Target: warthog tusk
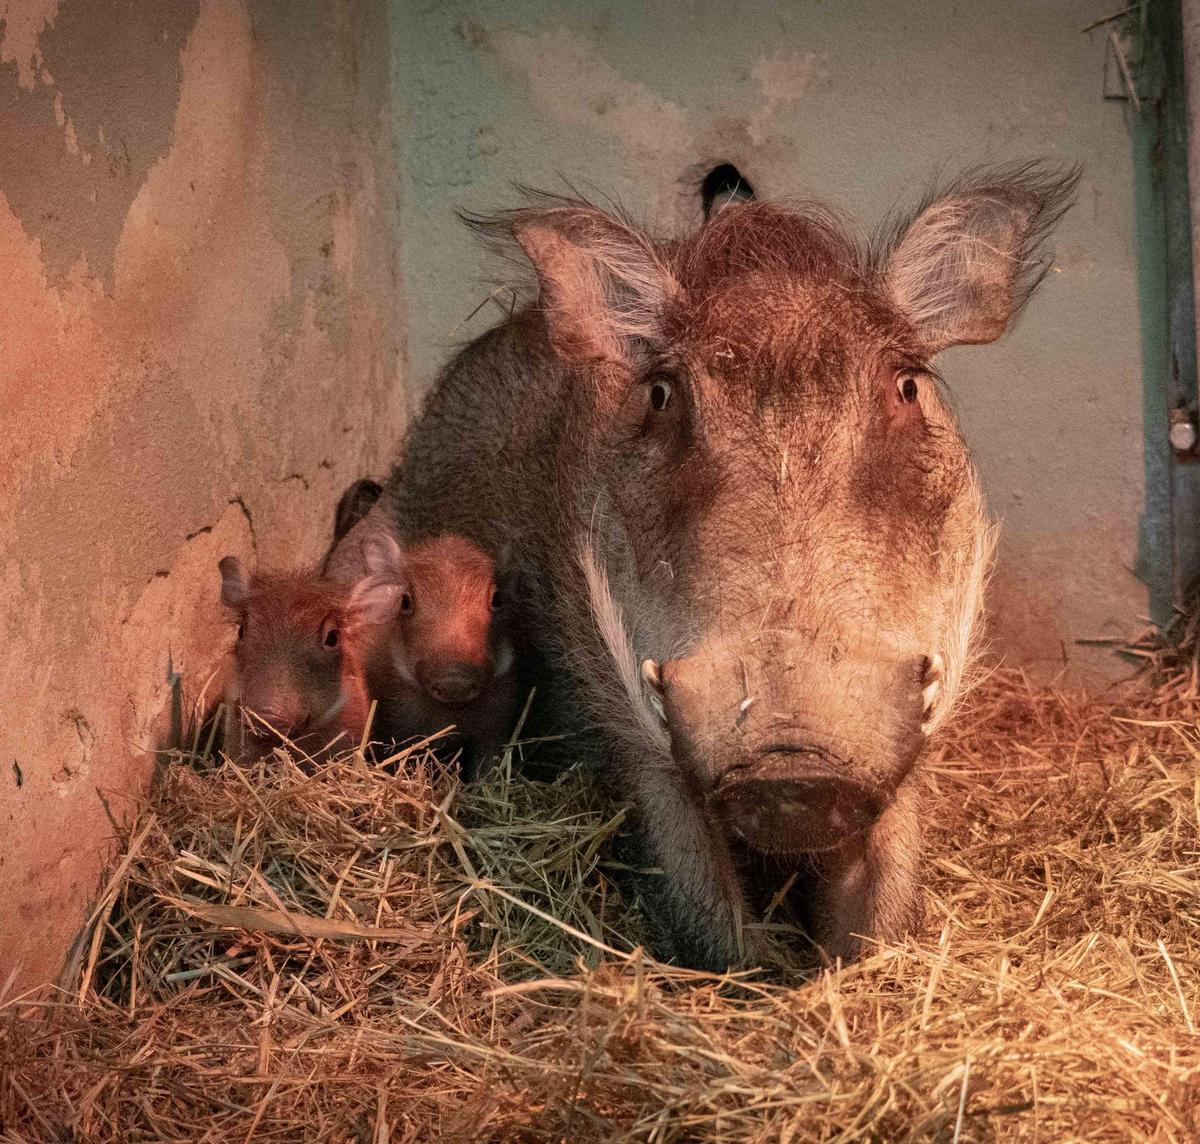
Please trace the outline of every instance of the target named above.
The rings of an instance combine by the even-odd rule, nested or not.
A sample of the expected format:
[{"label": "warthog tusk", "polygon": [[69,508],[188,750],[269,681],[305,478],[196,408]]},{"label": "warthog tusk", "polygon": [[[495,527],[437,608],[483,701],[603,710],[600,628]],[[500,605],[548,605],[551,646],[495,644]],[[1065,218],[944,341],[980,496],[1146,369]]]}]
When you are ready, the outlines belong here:
[{"label": "warthog tusk", "polygon": [[933,706],[941,687],[940,681],[936,680],[927,685],[922,692],[923,715],[928,715]]},{"label": "warthog tusk", "polygon": [[334,701],[316,721],[317,726],[324,726],[335,719],[341,712],[347,702],[348,697],[343,689]]},{"label": "warthog tusk", "polygon": [[735,719],[735,727],[741,728],[746,718],[748,712],[755,702],[755,697],[751,696],[746,696],[740,702],[738,706],[738,713]]},{"label": "warthog tusk", "polygon": [[924,676],[924,686],[922,692],[922,707],[923,731],[927,731],[927,727],[933,708],[940,693],[944,669],[944,660],[940,654],[935,654],[928,659]]},{"label": "warthog tusk", "polygon": [[662,699],[663,689],[660,666],[657,661],[647,658],[641,663],[641,676],[650,693],[647,698],[650,707],[660,722],[666,727],[667,723]]}]

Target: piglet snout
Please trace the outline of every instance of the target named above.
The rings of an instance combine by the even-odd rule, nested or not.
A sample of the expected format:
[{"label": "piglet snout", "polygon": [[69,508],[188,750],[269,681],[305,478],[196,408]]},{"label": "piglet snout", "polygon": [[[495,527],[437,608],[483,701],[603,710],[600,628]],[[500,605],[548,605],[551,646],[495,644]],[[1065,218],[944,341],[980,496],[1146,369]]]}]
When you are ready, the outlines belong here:
[{"label": "piglet snout", "polygon": [[311,720],[311,708],[297,701],[296,703],[263,703],[257,706],[250,704],[246,705],[262,724],[278,735],[286,737],[293,737],[298,733],[306,730]]},{"label": "piglet snout", "polygon": [[427,693],[439,702],[452,706],[469,704],[481,693],[490,675],[486,668],[462,662],[447,664],[418,664],[416,671],[418,680]]}]

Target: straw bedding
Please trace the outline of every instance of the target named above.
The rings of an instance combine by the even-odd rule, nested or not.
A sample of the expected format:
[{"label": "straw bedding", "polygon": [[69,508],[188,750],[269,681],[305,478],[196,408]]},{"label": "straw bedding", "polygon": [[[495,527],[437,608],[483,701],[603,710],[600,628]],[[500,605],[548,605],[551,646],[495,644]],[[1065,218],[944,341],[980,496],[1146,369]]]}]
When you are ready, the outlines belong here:
[{"label": "straw bedding", "polygon": [[1186,663],[1159,694],[1133,703],[1031,687],[1019,674],[996,672],[931,754],[927,925],[919,935],[850,966],[807,970],[792,964],[721,980],[659,965],[639,950],[643,923],[619,859],[623,815],[574,771],[544,783],[507,770],[487,786],[465,790],[429,757],[414,751],[390,773],[351,753],[314,771],[281,757],[252,767],[177,757],[128,831],[80,952],[76,987],[35,1005],[10,997],[0,1008],[0,1137],[6,1140],[654,1141],[989,1140],[1200,1140],[1200,732]]}]

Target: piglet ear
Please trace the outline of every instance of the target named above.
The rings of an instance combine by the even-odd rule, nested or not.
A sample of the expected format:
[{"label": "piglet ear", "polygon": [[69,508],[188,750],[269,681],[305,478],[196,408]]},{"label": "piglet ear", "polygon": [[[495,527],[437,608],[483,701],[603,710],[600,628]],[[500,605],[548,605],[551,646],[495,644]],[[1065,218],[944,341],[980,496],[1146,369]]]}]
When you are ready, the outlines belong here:
[{"label": "piglet ear", "polygon": [[234,609],[242,609],[249,595],[250,576],[244,564],[235,556],[227,556],[217,563],[222,579],[221,597],[224,604]]},{"label": "piglet ear", "polygon": [[368,478],[362,478],[352,483],[343,493],[337,504],[335,512],[334,533],[335,543],[343,537],[358,523],[366,517],[382,495],[383,487],[380,483]]},{"label": "piglet ear", "polygon": [[403,562],[402,550],[397,542],[389,533],[377,532],[367,537],[363,542],[363,555],[367,571],[374,576],[390,575],[395,576],[400,572]]},{"label": "piglet ear", "polygon": [[885,283],[897,308],[910,320],[929,354],[954,345],[987,343],[999,338],[1021,311],[1048,270],[1052,255],[1044,248],[1047,235],[1072,202],[1080,176],[1079,169],[1059,170],[1039,163],[973,173],[928,204],[906,225],[899,226],[884,268]]},{"label": "piglet ear", "polygon": [[386,575],[371,575],[359,581],[352,590],[347,606],[347,612],[354,622],[366,625],[379,625],[389,623],[397,614],[403,588],[395,579]]}]

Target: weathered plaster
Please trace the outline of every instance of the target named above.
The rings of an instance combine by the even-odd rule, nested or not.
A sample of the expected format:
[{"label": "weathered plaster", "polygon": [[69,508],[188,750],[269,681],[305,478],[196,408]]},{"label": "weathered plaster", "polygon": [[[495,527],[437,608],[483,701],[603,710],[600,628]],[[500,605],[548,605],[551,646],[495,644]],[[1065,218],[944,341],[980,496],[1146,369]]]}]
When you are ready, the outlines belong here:
[{"label": "weathered plaster", "polygon": [[869,229],[898,201],[919,197],[936,170],[954,171],[975,162],[1042,156],[1086,164],[1079,202],[1057,234],[1058,262],[1015,333],[994,347],[954,351],[942,363],[1004,534],[993,602],[993,644],[1010,659],[1056,671],[1066,656],[1074,673],[1099,681],[1127,669],[1110,651],[1076,644],[1080,638],[1133,635],[1147,612],[1146,588],[1134,573],[1143,508],[1141,368],[1131,145],[1121,105],[1102,99],[1105,35],[1081,30],[1112,10],[1099,0],[1020,0],[1006,5],[933,0],[839,4],[810,0],[787,4],[530,0],[444,0],[393,6],[398,95],[403,115],[403,260],[408,281],[422,281],[407,310],[414,382],[424,386],[450,349],[497,319],[497,305],[480,307],[495,273],[453,215],[457,206],[486,210],[514,203],[513,183],[616,197],[637,216],[668,230],[699,220],[699,178],[718,161],[733,161],[764,197],[814,194],[839,204]]},{"label": "weathered plaster", "polygon": [[59,7],[59,0],[4,0],[0,5],[0,20],[4,25],[4,35],[0,42],[0,65],[15,63],[17,70],[17,79],[21,87],[31,90],[36,86],[38,72],[42,72],[44,63],[38,38],[46,26],[53,23]]},{"label": "weathered plaster", "polygon": [[0,624],[7,650],[0,667],[0,977],[30,984],[53,976],[81,920],[120,821],[147,780],[166,731],[174,674],[194,696],[217,668],[232,636],[218,605],[215,561],[228,551],[276,565],[315,559],[326,544],[337,494],[350,480],[385,463],[402,431],[406,401],[394,245],[396,203],[385,4],[245,3],[221,0],[150,6],[83,0],[26,4],[9,0],[0,11],[0,271],[6,314],[0,325],[0,425]]}]

